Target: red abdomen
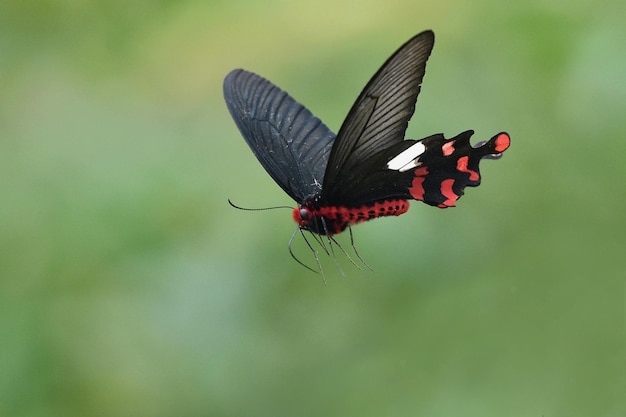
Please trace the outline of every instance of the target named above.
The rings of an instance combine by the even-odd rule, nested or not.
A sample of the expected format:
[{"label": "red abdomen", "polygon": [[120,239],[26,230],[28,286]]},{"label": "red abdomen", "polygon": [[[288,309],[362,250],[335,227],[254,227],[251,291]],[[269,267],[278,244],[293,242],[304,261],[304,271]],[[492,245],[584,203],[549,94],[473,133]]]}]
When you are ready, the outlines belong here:
[{"label": "red abdomen", "polygon": [[300,207],[294,209],[293,215],[294,219],[301,228],[322,235],[332,235],[340,233],[350,225],[352,225],[376,218],[386,216],[398,216],[407,212],[409,208],[408,200],[400,199],[395,199],[391,200],[386,200],[368,205],[357,207],[333,206],[324,206],[316,207],[310,202],[306,203]]}]

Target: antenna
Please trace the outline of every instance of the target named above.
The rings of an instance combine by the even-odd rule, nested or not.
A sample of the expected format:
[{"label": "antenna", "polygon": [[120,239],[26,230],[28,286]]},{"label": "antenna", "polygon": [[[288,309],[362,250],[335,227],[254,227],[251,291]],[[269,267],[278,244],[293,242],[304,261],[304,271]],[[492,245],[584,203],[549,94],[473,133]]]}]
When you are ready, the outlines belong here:
[{"label": "antenna", "polygon": [[228,198],[228,203],[234,208],[241,210],[248,211],[259,211],[277,209],[281,209],[285,208],[293,210],[294,208],[295,207],[285,206],[278,206],[259,208],[247,208],[239,206],[235,204],[229,199]]}]

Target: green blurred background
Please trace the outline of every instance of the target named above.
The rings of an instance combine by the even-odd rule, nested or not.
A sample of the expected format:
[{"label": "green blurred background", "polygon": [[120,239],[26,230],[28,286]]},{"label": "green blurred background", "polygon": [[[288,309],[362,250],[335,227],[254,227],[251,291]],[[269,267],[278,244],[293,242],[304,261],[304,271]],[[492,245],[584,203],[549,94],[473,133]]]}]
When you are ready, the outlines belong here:
[{"label": "green blurred background", "polygon": [[[624,416],[624,289],[626,237],[625,142],[626,74],[624,7],[621,1],[356,1],[54,1],[0,2],[0,416],[9,416]],[[469,190],[456,209],[440,210],[417,203],[403,217],[382,219],[354,228],[357,247],[376,272],[357,270],[339,255],[344,277],[330,258],[322,258],[327,282],[296,264],[287,253],[287,241],[295,226],[288,210],[250,213],[230,209],[226,200],[253,207],[293,203],[263,170],[239,134],[222,101],[221,82],[230,68],[243,67],[268,77],[306,105],[336,131],[359,91],[383,61],[410,36],[430,27],[438,36],[408,137],[419,138],[441,131],[449,136],[474,128],[476,142],[505,129],[512,135],[513,145],[502,160],[482,162],[483,186]],[[309,263],[313,262],[300,240],[294,248]]]}]

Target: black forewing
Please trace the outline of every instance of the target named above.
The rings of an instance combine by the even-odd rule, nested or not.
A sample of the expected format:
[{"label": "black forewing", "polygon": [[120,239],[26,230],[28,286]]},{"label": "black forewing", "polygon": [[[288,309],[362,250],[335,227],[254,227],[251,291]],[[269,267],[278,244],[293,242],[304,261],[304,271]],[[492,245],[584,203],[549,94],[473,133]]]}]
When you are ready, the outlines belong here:
[{"label": "black forewing", "polygon": [[326,168],[323,196],[326,203],[350,205],[348,198],[344,198],[344,191],[352,185],[346,181],[351,172],[377,154],[403,141],[408,123],[415,109],[415,104],[425,72],[426,63],[434,44],[434,32],[426,31],[413,37],[397,50],[383,65],[368,83],[355,102],[339,131]]},{"label": "black forewing", "polygon": [[319,192],[324,180],[324,175],[330,151],[336,135],[307,109],[295,100],[290,95],[259,75],[241,69],[237,69],[230,72],[224,80],[224,97],[229,110],[244,138],[263,167],[285,192],[298,202],[302,202],[307,197]]}]

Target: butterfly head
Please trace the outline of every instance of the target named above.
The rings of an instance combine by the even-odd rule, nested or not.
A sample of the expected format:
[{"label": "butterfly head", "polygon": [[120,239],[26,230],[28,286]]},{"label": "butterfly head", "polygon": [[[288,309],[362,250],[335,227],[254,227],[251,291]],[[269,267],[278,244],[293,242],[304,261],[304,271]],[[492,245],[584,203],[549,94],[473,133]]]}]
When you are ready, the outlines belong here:
[{"label": "butterfly head", "polygon": [[312,200],[307,200],[306,202],[293,209],[293,217],[300,229],[307,230],[319,234],[324,234],[325,227],[324,226],[324,221],[315,208]]},{"label": "butterfly head", "polygon": [[322,203],[320,197],[318,196],[306,200],[293,210],[293,217],[300,229],[309,231],[319,235],[334,235],[340,233],[349,225],[350,221],[347,213],[347,209],[343,207],[329,206]]},{"label": "butterfly head", "polygon": [[293,209],[293,217],[296,222],[300,227],[305,228],[308,223],[310,222],[314,215],[310,209],[304,206],[300,206]]},{"label": "butterfly head", "polygon": [[317,211],[314,204],[314,199],[308,199],[303,203],[298,205],[293,211],[293,217],[295,221],[301,229],[306,230],[313,231],[314,233],[318,233],[318,218]]}]

